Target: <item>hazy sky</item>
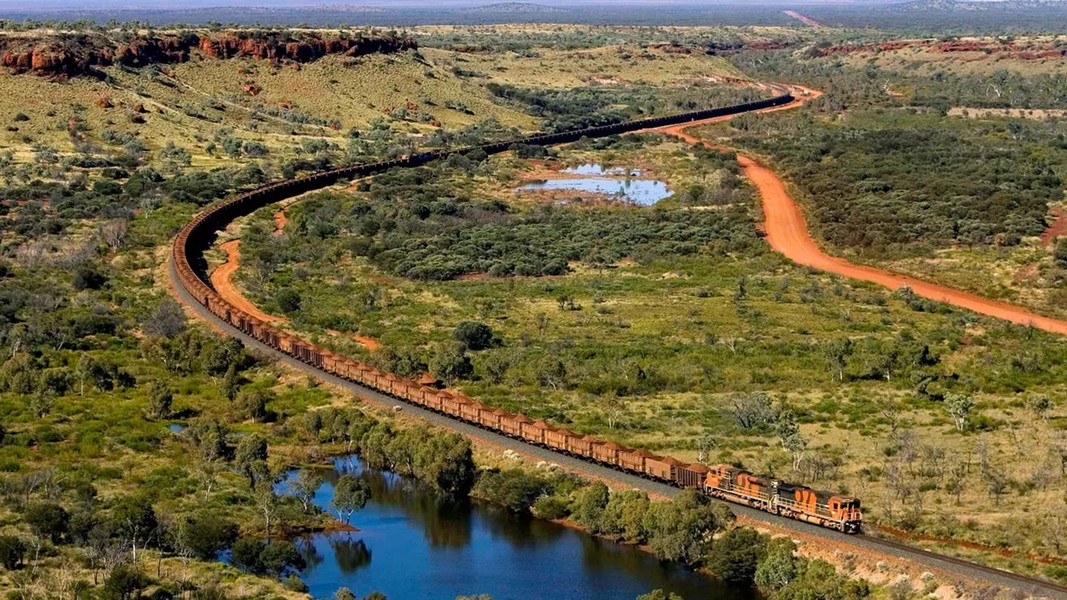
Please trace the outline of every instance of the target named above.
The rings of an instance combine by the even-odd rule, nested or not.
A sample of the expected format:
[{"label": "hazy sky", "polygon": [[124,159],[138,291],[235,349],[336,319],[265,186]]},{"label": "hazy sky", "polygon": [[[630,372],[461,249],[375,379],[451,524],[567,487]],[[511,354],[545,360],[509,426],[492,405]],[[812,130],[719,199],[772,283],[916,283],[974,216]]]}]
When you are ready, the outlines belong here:
[{"label": "hazy sky", "polygon": [[[154,8],[177,9],[231,6],[257,6],[281,8],[338,5],[407,8],[425,7],[456,8],[501,3],[508,0],[283,0],[147,0],[0,0],[0,10],[26,11],[36,9],[77,8],[92,9],[123,9]],[[857,0],[533,0],[532,0],[531,3],[567,8],[571,7],[613,5],[642,5],[667,4],[691,6],[702,5],[745,4],[749,5],[760,4],[778,5],[824,3],[850,3]],[[895,0],[858,0],[865,3]]]}]

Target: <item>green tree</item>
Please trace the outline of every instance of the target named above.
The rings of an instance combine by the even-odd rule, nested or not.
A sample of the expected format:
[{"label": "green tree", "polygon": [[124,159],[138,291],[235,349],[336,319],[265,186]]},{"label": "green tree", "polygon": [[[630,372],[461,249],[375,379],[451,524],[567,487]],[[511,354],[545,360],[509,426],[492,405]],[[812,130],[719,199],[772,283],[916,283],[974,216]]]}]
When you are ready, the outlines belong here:
[{"label": "green tree", "polygon": [[236,398],[240,388],[240,378],[236,363],[231,362],[227,368],[224,376],[220,383],[220,392],[227,400],[232,401]]},{"label": "green tree", "polygon": [[603,531],[602,517],[609,502],[610,494],[606,485],[600,481],[596,481],[579,491],[571,511],[573,519],[592,533],[598,534]]},{"label": "green tree", "polygon": [[712,550],[707,562],[709,568],[724,581],[734,586],[751,586],[761,557],[764,554],[766,539],[753,529],[737,527],[731,530],[714,542]]},{"label": "green tree", "polygon": [[693,566],[701,564],[711,547],[712,535],[723,527],[730,519],[729,509],[724,506],[713,505],[707,497],[695,490],[684,491],[670,502],[653,503],[644,517],[644,524],[649,536],[649,545],[656,556],[663,560],[670,560]]},{"label": "green tree", "polygon": [[299,470],[296,477],[290,482],[289,486],[292,493],[300,502],[304,513],[308,512],[316,492],[321,486],[323,482],[323,477],[319,471],[306,468]]},{"label": "green tree", "polygon": [[137,495],[130,495],[119,498],[111,509],[111,521],[114,532],[131,548],[133,559],[136,563],[138,548],[146,546],[156,533],[158,526],[158,520],[150,501],[145,496]]},{"label": "green tree", "polygon": [[239,473],[248,479],[250,487],[255,487],[257,476],[265,469],[268,456],[268,444],[259,434],[250,434],[241,439],[235,451],[235,466]]},{"label": "green tree", "polygon": [[247,571],[255,574],[259,574],[265,572],[261,557],[264,546],[264,542],[254,538],[245,537],[237,540],[234,544],[232,550],[232,561],[239,567]]},{"label": "green tree", "polygon": [[67,534],[70,521],[70,516],[64,508],[54,503],[41,502],[28,505],[22,519],[28,524],[35,535],[48,539],[55,543],[59,543]]},{"label": "green tree", "polygon": [[797,561],[794,555],[795,546],[789,538],[779,538],[770,541],[766,552],[759,564],[754,575],[754,583],[762,590],[777,592],[781,590],[797,577]]},{"label": "green tree", "polygon": [[635,490],[626,490],[620,492],[612,493],[601,519],[603,533],[611,535],[628,543],[642,544],[647,541],[647,532],[644,527],[644,518],[650,506],[650,500],[646,492]]},{"label": "green tree", "polygon": [[236,524],[214,511],[204,509],[186,518],[185,522],[179,530],[179,543],[191,553],[194,558],[206,561],[214,560],[218,553],[231,547],[237,539],[238,529]]},{"label": "green tree", "polygon": [[438,350],[430,364],[431,373],[449,385],[459,380],[468,378],[474,373],[473,364],[461,346],[451,345]]},{"label": "green tree", "polygon": [[302,299],[299,293],[291,289],[283,289],[276,295],[276,300],[281,311],[286,314],[293,314],[301,309]]},{"label": "green tree", "polygon": [[119,566],[112,569],[104,583],[100,597],[104,600],[133,600],[140,597],[142,592],[150,583],[149,578],[133,567],[127,566]]},{"label": "green tree", "polygon": [[1053,255],[1055,259],[1060,266],[1067,267],[1067,236],[1061,236],[1056,243]]},{"label": "green tree", "polygon": [[945,406],[953,420],[958,431],[963,431],[966,429],[969,417],[974,407],[974,403],[969,394],[951,393],[946,395],[945,400]]},{"label": "green tree", "polygon": [[173,395],[165,385],[157,383],[152,383],[147,391],[148,399],[148,405],[146,409],[146,415],[149,419],[156,420],[161,420],[169,418],[172,411]]},{"label": "green tree", "polygon": [[474,462],[470,440],[463,436],[450,433],[442,433],[433,435],[419,437],[413,460],[414,475],[422,481],[431,485],[441,492],[452,497],[463,497],[467,495],[474,484],[477,472]]},{"label": "green tree", "polygon": [[263,546],[260,556],[260,564],[265,572],[278,578],[289,569],[302,570],[306,565],[304,560],[292,542],[281,540],[276,540]]},{"label": "green tree", "polygon": [[778,592],[775,596],[775,600],[809,600],[813,599],[828,600],[860,600],[870,595],[870,590],[866,582],[859,580],[851,580],[844,576],[837,573],[835,568],[824,560],[797,561],[797,577]]},{"label": "green tree", "polygon": [[267,406],[268,402],[272,400],[271,396],[265,392],[257,388],[252,388],[241,391],[237,396],[235,400],[235,407],[243,417],[250,419],[254,422],[264,421],[268,418],[269,412]]},{"label": "green tree", "polygon": [[14,536],[6,535],[0,536],[0,565],[9,570],[18,569],[21,565],[27,549],[25,543],[20,539]]},{"label": "green tree", "polygon": [[468,349],[474,351],[478,351],[491,347],[495,341],[494,333],[490,326],[484,323],[473,321],[462,321],[455,329],[453,333],[453,338],[462,344]]},{"label": "green tree", "polygon": [[334,483],[334,493],[330,504],[338,514],[338,519],[349,525],[353,514],[364,507],[370,498],[371,490],[367,482],[352,475],[347,474],[342,476]]}]

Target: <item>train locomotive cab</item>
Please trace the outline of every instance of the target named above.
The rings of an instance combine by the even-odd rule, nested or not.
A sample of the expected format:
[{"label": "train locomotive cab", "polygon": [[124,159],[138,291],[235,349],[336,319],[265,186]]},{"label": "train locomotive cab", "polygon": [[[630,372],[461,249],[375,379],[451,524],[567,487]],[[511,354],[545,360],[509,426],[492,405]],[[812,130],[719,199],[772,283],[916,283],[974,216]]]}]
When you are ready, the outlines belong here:
[{"label": "train locomotive cab", "polygon": [[862,516],[859,499],[836,495],[830,492],[817,490],[801,485],[775,481],[772,485],[771,490],[773,497],[773,512],[780,515],[849,533],[859,533],[862,527]]}]

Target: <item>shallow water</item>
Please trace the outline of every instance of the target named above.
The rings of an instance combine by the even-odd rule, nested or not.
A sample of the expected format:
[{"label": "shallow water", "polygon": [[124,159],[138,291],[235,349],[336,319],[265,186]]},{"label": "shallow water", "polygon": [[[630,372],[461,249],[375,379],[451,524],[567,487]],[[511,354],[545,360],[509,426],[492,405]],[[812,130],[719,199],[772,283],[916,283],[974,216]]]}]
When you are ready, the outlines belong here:
[{"label": "shallow water", "polygon": [[566,168],[561,172],[585,175],[629,175],[635,177],[641,174],[639,170],[620,167],[610,167],[606,168],[602,165],[593,163],[588,163],[579,166]]},{"label": "shallow water", "polygon": [[607,175],[612,177],[589,177],[554,179],[531,182],[521,186],[515,191],[538,190],[572,190],[606,194],[641,205],[648,206],[673,194],[665,182],[648,179],[631,179],[640,175],[639,171],[616,167],[606,168],[598,164],[586,164],[575,167],[564,169],[563,172],[579,175]]},{"label": "shallow water", "polygon": [[[672,591],[689,600],[712,598],[727,600],[756,600],[756,594],[748,590],[732,590],[710,578],[661,562],[636,548],[601,540],[553,523],[518,515],[494,506],[476,502],[445,503],[419,484],[392,474],[365,470],[356,459],[338,459],[316,496],[315,504],[326,509],[332,496],[332,483],[343,472],[355,473],[371,482],[374,499],[351,521],[359,532],[316,534],[298,543],[309,565],[301,575],[314,598],[328,597],[344,585],[360,596],[379,590],[393,600],[410,598],[452,600],[458,595],[489,594],[496,600],[577,600],[610,599],[631,600],[658,587]],[[287,482],[281,483],[278,491],[285,492]]]}]

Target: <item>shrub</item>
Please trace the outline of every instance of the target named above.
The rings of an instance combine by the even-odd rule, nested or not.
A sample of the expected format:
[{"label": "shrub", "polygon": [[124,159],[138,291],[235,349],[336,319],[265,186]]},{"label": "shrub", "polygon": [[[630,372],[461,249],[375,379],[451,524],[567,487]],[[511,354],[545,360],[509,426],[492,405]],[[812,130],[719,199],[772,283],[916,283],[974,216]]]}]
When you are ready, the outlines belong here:
[{"label": "shrub", "polygon": [[237,539],[238,530],[236,524],[226,519],[216,512],[204,510],[186,518],[185,527],[181,530],[180,541],[192,554],[196,558],[203,560],[213,560],[219,552],[231,547]]},{"label": "shrub", "polygon": [[550,487],[547,481],[535,474],[528,473],[520,469],[513,469],[505,471],[488,471],[481,474],[472,492],[476,496],[497,503],[515,512],[523,512],[528,510]]},{"label": "shrub", "polygon": [[99,290],[107,281],[107,277],[92,267],[84,266],[78,269],[75,273],[72,284],[76,290]]},{"label": "shrub", "polygon": [[570,514],[567,500],[555,495],[550,496],[544,496],[536,500],[532,507],[533,514],[539,518],[551,520],[557,520],[565,518]]},{"label": "shrub", "polygon": [[766,539],[755,530],[747,528],[734,528],[715,542],[710,556],[707,561],[710,569],[714,572],[724,581],[734,586],[751,586],[761,557],[765,550]]},{"label": "shrub", "polygon": [[36,535],[50,540],[54,543],[58,543],[67,534],[70,518],[66,510],[57,504],[51,503],[35,503],[27,506],[23,519]]},{"label": "shrub", "polygon": [[276,299],[279,307],[284,313],[289,314],[299,311],[301,307],[301,297],[299,293],[290,289],[286,289],[279,292]]},{"label": "shrub", "polygon": [[25,543],[17,537],[6,535],[0,536],[0,563],[6,570],[13,570],[21,566],[24,557],[27,549]]},{"label": "shrub", "polygon": [[494,333],[490,326],[484,323],[472,321],[463,321],[455,329],[453,333],[453,338],[464,345],[468,349],[474,351],[482,350],[491,347],[495,341]]},{"label": "shrub", "polygon": [[1058,238],[1054,251],[1054,259],[1062,266],[1067,267],[1067,236]]}]

